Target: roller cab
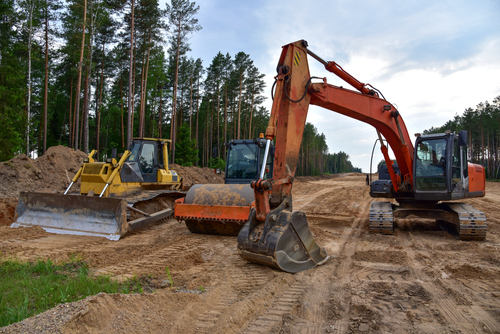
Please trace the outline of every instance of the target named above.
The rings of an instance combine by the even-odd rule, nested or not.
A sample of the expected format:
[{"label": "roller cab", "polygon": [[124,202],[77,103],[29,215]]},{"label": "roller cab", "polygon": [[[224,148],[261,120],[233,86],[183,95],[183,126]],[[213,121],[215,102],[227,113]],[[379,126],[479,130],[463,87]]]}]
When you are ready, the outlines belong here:
[{"label": "roller cab", "polygon": [[[190,188],[185,198],[176,199],[174,217],[180,221],[184,221],[188,229],[193,233],[237,236],[241,228],[248,220],[251,210],[254,206],[254,192],[250,185],[250,181],[258,179],[258,175],[264,162],[264,153],[265,141],[262,137],[257,139],[231,140],[227,145],[227,156],[225,172],[225,184],[215,184],[195,185]],[[274,157],[274,147],[265,162],[266,177],[271,177]]]}]

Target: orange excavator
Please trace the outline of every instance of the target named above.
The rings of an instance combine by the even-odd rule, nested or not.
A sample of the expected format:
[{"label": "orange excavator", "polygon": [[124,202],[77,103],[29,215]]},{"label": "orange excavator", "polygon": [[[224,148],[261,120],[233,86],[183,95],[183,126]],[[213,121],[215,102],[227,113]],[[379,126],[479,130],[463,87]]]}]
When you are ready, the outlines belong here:
[{"label": "orange excavator", "polygon": [[[436,219],[440,223],[454,225],[461,239],[483,240],[486,235],[486,220],[483,213],[464,203],[447,203],[443,201],[485,196],[485,175],[483,166],[467,163],[467,132],[418,135],[414,149],[404,122],[395,106],[386,100],[377,89],[354,78],[333,61],[326,62],[308,49],[307,41],[302,40],[284,46],[278,64],[273,103],[266,133],[267,145],[276,138],[273,178],[265,180],[261,178],[251,183],[255,198],[255,208],[251,211],[249,219],[238,234],[238,252],[247,261],[263,264],[289,272],[299,272],[323,263],[329,258],[324,249],[317,245],[307,223],[305,212],[292,211],[292,187],[309,105],[316,105],[375,126],[387,167],[389,179],[373,181],[370,191],[371,197],[394,198],[399,204],[373,201],[370,210],[370,231],[392,235],[394,218],[403,218],[412,215],[422,218]],[[354,87],[355,91],[327,84],[326,78],[310,77],[307,54],[320,62],[330,71]],[[393,166],[385,142],[389,144],[397,160],[398,170]],[[321,79],[313,84],[312,79]]]}]

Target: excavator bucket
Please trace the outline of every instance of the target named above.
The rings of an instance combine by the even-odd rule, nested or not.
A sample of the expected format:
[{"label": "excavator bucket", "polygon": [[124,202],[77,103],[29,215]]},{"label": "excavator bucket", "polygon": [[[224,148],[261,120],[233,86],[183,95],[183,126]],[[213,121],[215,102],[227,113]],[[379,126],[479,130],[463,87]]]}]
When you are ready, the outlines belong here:
[{"label": "excavator bucket", "polygon": [[289,200],[285,199],[281,205],[267,215],[265,222],[260,221],[256,219],[256,210],[252,209],[249,220],[240,231],[238,238],[238,252],[245,259],[251,262],[262,264],[279,269],[286,272],[295,273],[303,271],[324,263],[329,259],[325,249],[318,246],[309,228],[305,214],[302,212],[291,212],[291,206]]},{"label": "excavator bucket", "polygon": [[10,227],[28,226],[40,226],[49,233],[83,235],[87,235],[105,237],[111,240],[117,240],[130,229],[127,220],[127,202],[123,199],[88,196],[65,195],[42,193],[35,193],[21,192],[16,210],[15,221]]},{"label": "excavator bucket", "polygon": [[193,233],[236,236],[242,227],[248,220],[254,200],[254,190],[247,184],[206,184],[204,185],[195,185],[190,188],[185,198],[181,198],[176,200],[174,217],[180,221],[184,220],[189,230]]}]

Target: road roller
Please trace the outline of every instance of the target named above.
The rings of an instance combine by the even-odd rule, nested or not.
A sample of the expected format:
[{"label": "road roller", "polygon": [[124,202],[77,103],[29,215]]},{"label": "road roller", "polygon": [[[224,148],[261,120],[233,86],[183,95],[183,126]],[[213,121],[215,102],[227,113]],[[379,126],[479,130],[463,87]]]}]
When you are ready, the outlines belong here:
[{"label": "road roller", "polygon": [[199,184],[191,187],[185,197],[177,199],[175,205],[174,217],[180,221],[184,221],[188,229],[193,233],[237,236],[241,228],[248,220],[251,210],[254,206],[254,192],[250,185],[251,181],[257,180],[263,164],[266,178],[272,177],[274,158],[274,145],[269,150],[268,158],[264,160],[266,141],[263,137],[255,139],[231,140],[227,145],[227,157],[225,171],[225,184]]}]

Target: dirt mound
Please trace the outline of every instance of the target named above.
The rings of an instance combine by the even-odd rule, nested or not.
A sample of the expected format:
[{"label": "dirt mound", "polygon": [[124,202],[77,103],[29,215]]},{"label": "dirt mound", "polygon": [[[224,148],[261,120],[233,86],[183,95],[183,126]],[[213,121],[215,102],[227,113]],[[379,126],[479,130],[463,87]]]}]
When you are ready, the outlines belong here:
[{"label": "dirt mound", "polygon": [[10,225],[13,221],[13,220],[15,213],[15,209],[18,202],[18,198],[0,198],[0,226],[3,225]]},{"label": "dirt mound", "polygon": [[216,174],[214,170],[210,168],[206,167],[195,167],[197,166],[189,167],[185,167],[175,164],[171,164],[169,167],[179,173],[183,179],[183,184],[185,187],[189,187],[195,184],[220,184],[224,183],[224,178],[222,174]]},{"label": "dirt mound", "polygon": [[481,268],[476,266],[472,266],[468,264],[464,264],[460,265],[445,265],[445,271],[451,274],[453,277],[461,279],[481,279],[479,280],[490,279],[498,276],[498,272]]},{"label": "dirt mound", "polygon": [[[33,160],[24,154],[21,154],[11,159],[0,164],[0,197],[18,197],[21,191],[48,192],[60,192],[65,190],[78,170],[83,158],[88,155],[81,151],[76,151],[70,148],[62,146],[55,146],[49,148],[44,155]],[[79,188],[78,184],[71,189],[76,192]]]}]

